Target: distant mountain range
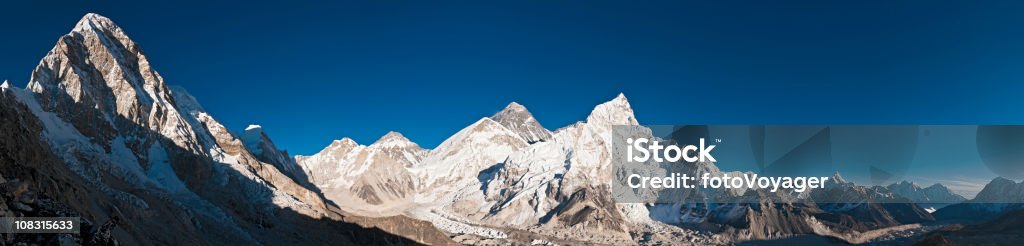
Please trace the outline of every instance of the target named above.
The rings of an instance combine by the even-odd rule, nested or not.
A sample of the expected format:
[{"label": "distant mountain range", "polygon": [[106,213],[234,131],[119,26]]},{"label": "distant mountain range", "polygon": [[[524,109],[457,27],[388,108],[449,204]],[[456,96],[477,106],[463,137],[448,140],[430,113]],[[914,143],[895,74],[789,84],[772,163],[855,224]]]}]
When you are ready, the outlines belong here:
[{"label": "distant mountain range", "polygon": [[996,178],[991,181],[979,192],[975,198],[968,200],[963,203],[951,205],[938,210],[934,213],[936,217],[940,219],[954,221],[975,222],[987,220],[998,216],[1008,211],[1024,209],[1024,182],[1017,183],[1011,180],[1003,178]]},{"label": "distant mountain range", "polygon": [[[899,239],[898,232],[920,228],[920,224],[946,220],[999,221],[1001,214],[1021,208],[1020,203],[991,204],[996,201],[1024,201],[1024,184],[996,178],[971,201],[938,184],[923,188],[909,182],[868,188],[846,181],[836,172],[824,189],[803,194],[734,189],[701,189],[685,195],[702,202],[649,204],[615,202],[610,184],[616,174],[611,165],[613,126],[639,126],[627,97],[621,94],[595,107],[584,120],[549,132],[524,106],[514,102],[490,117],[477,120],[432,149],[425,149],[394,131],[365,146],[347,138],[334,141],[315,155],[292,157],[273,143],[270,133],[256,124],[236,133],[221,125],[186,89],[167,85],[139,47],[122,29],[105,17],[89,13],[42,59],[25,88],[15,88],[5,81],[0,88],[0,185],[4,190],[0,213],[9,216],[74,216],[84,218],[82,235],[15,236],[17,242],[52,243],[64,240],[100,244],[461,244],[734,244],[752,240],[779,240],[805,235],[833,238],[850,244]],[[712,162],[701,162],[694,165],[677,165],[681,174],[724,173]],[[650,129],[639,127],[632,134],[651,136]],[[964,228],[976,231],[994,227],[990,224]]]},{"label": "distant mountain range", "polygon": [[967,199],[953,192],[948,188],[938,183],[928,187],[922,188],[911,182],[903,181],[884,187],[889,191],[908,199],[932,212],[949,205],[963,202]]}]

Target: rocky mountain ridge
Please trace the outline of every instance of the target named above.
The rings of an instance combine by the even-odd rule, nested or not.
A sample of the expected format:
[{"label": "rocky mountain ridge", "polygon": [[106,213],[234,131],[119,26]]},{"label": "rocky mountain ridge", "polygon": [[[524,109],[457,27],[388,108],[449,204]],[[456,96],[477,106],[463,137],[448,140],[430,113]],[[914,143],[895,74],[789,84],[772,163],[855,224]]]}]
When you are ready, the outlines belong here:
[{"label": "rocky mountain ridge", "polygon": [[1017,182],[1001,177],[997,177],[991,181],[972,199],[956,204],[944,207],[934,212],[935,216],[940,219],[952,221],[975,222],[982,221],[997,217],[1007,212],[1024,209],[1024,182]]},{"label": "rocky mountain ridge", "polygon": [[[340,244],[383,243],[411,244],[424,239],[445,245],[447,237],[422,236],[437,235],[432,227],[414,231],[395,232],[410,236],[405,238],[371,227],[409,220],[400,218],[383,219],[374,223],[354,222],[359,217],[349,215],[326,202],[317,192],[304,186],[291,174],[297,165],[286,166],[291,160],[264,138],[256,155],[247,148],[241,136],[235,135],[212,117],[182,88],[170,87],[152,67],[140,47],[109,19],[96,14],[86,14],[40,62],[24,90],[5,83],[2,89],[4,120],[18,124],[5,124],[4,155],[16,155],[1,162],[5,177],[31,181],[27,188],[53,199],[56,204],[71,210],[90,224],[104,227],[110,239],[129,244],[160,244],[172,242],[196,244],[282,244],[287,243]],[[359,237],[339,232],[359,233]],[[37,153],[26,156],[17,153]]]},{"label": "rocky mountain ridge", "polygon": [[[633,134],[651,137],[651,131],[639,126],[626,97],[621,94],[611,100],[596,106],[586,120],[558,129],[542,141],[532,141],[536,131],[518,124],[503,124],[493,118],[508,117],[512,111],[520,118],[533,119],[525,106],[513,103],[493,116],[483,118],[463,129],[426,154],[420,161],[401,171],[412,173],[416,184],[408,190],[415,198],[398,206],[389,206],[388,214],[403,214],[430,221],[464,243],[492,243],[513,238],[510,232],[529,231],[528,240],[569,240],[586,238],[589,243],[637,243],[644,235],[666,242],[681,240],[709,243],[724,243],[763,239],[775,239],[807,234],[834,237],[854,243],[866,240],[860,234],[935,220],[928,211],[885,187],[866,187],[847,182],[836,172],[831,181],[833,189],[827,192],[814,192],[805,196],[789,196],[758,191],[708,189],[686,195],[703,197],[705,203],[645,204],[616,203],[611,197],[612,168],[610,160],[613,150],[611,144],[614,126],[637,126]],[[352,149],[353,141],[342,138],[312,157],[298,157],[313,176],[318,168],[350,168],[352,155],[331,154],[334,149]],[[696,165],[670,165],[671,171],[694,175],[700,173],[723,174],[712,162]],[[913,191],[935,196],[941,185]],[[687,229],[695,226],[719,228],[697,230]],[[835,203],[826,201],[856,201],[848,203]],[[351,200],[360,198],[348,196],[340,199]]]}]

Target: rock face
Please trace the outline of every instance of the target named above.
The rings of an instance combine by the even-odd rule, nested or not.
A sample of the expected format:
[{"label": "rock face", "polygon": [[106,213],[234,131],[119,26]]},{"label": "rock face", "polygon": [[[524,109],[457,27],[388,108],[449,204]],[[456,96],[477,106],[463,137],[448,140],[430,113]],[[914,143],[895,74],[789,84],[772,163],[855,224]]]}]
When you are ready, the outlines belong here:
[{"label": "rock face", "polygon": [[[98,228],[92,239],[110,243],[112,239],[125,244],[163,244],[169,242],[183,242],[189,244],[349,244],[410,243],[414,241],[348,222],[351,218],[323,200],[319,194],[305,187],[297,174],[303,174],[286,154],[277,150],[262,131],[253,145],[231,132],[207,113],[185,89],[169,87],[152,67],[140,47],[108,18],[88,13],[42,60],[34,71],[26,89],[15,88],[4,82],[0,110],[4,114],[2,154],[8,156],[0,161],[3,176],[27,181],[29,190],[53,199],[56,209],[65,208]],[[417,234],[433,234],[425,228],[408,237],[422,240]],[[19,207],[23,210],[47,210],[29,206]]]},{"label": "rock face", "polygon": [[526,108],[518,103],[512,102],[506,108],[492,116],[491,119],[520,135],[525,140],[530,143],[532,143],[549,140],[552,136],[551,132],[542,126],[540,124]]}]

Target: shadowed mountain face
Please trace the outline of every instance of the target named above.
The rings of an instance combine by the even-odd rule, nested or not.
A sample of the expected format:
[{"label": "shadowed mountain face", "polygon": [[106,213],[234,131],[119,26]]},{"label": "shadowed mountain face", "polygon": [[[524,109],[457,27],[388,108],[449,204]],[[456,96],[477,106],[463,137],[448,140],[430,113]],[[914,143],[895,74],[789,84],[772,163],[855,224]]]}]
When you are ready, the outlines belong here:
[{"label": "shadowed mountain face", "polygon": [[274,147],[267,136],[261,133],[258,153],[250,152],[242,138],[233,134],[202,109],[201,105],[183,89],[169,87],[152,67],[140,47],[109,19],[89,13],[43,58],[25,89],[15,88],[5,83],[0,98],[0,111],[5,119],[0,127],[1,175],[19,191],[11,193],[17,211],[82,217],[95,231],[83,234],[81,239],[134,244],[414,244],[418,241],[445,244],[448,238],[430,226],[409,230],[392,226],[391,230],[406,234],[408,238],[365,226],[387,227],[391,224],[416,224],[407,218],[386,218],[370,222],[345,214],[322,199],[321,195],[303,185],[308,183],[293,161]]}]

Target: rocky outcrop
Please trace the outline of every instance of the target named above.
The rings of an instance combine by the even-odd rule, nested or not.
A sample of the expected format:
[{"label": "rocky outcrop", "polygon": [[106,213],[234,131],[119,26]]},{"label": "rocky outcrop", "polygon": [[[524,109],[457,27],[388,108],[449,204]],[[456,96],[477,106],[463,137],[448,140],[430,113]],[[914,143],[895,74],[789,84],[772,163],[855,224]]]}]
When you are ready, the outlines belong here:
[{"label": "rocky outcrop", "polygon": [[552,136],[551,132],[542,126],[525,107],[515,102],[511,102],[506,108],[492,116],[490,118],[521,136],[525,140],[530,143],[532,143],[549,140]]}]

